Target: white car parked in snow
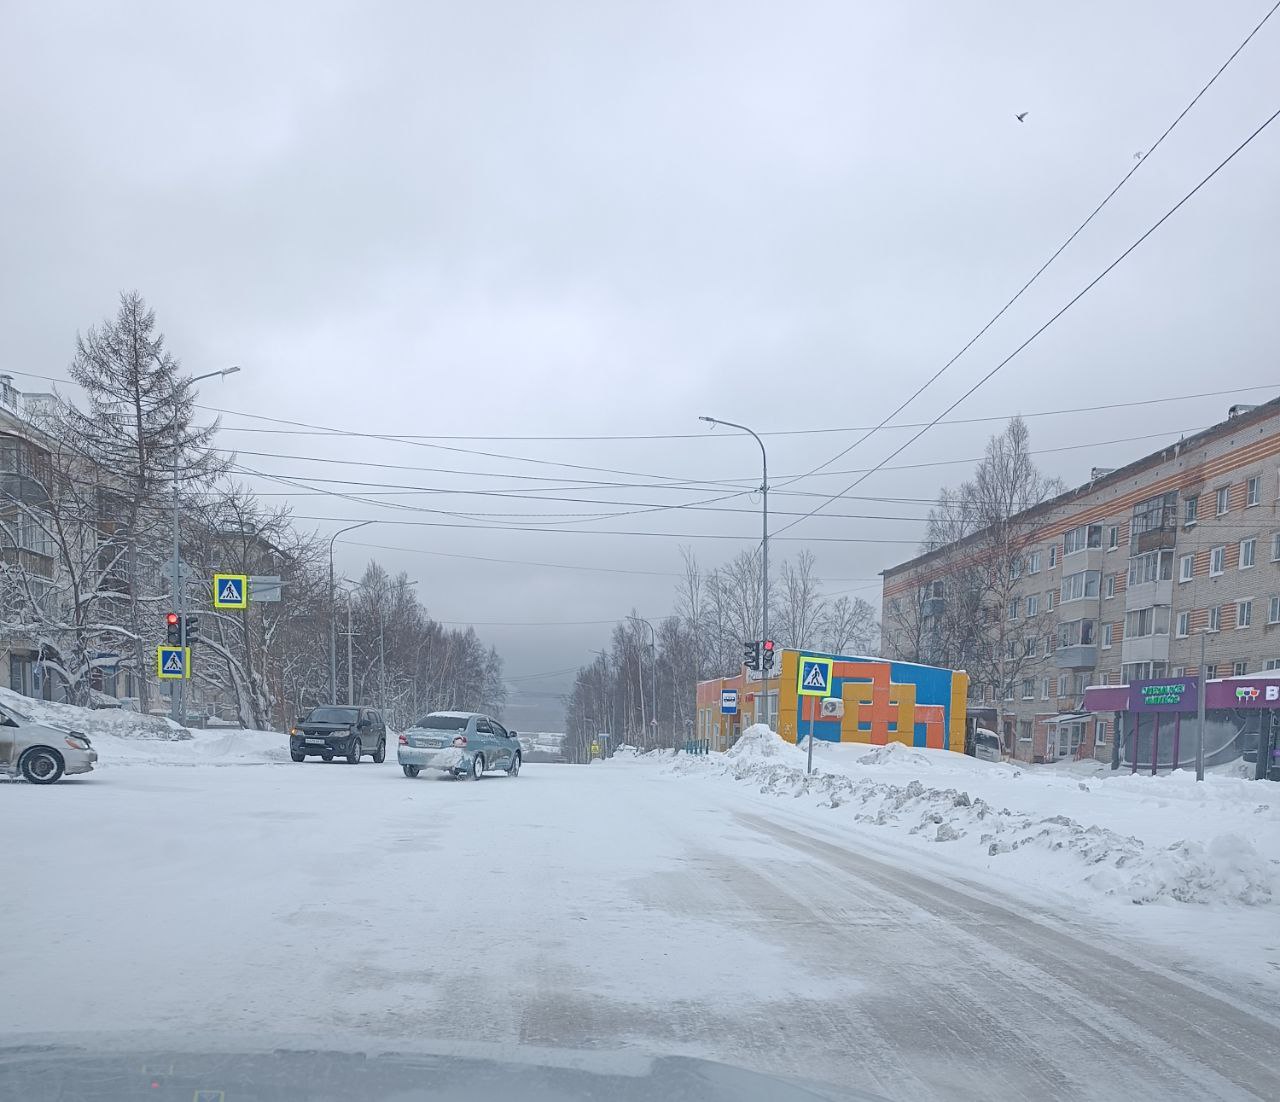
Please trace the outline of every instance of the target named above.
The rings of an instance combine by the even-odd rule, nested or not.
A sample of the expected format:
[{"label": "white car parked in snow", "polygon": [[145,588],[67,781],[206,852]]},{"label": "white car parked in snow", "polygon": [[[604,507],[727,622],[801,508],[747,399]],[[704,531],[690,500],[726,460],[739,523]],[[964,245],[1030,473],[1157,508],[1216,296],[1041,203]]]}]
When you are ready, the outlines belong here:
[{"label": "white car parked in snow", "polygon": [[85,734],[40,723],[4,704],[0,709],[0,772],[12,776],[20,775],[32,784],[53,784],[65,775],[92,771],[98,756]]}]

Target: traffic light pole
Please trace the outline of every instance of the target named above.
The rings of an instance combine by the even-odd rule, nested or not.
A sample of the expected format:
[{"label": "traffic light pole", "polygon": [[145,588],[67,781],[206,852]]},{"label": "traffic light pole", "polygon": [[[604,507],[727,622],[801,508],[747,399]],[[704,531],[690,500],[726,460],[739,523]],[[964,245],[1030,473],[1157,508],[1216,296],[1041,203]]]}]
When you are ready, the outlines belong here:
[{"label": "traffic light pole", "polygon": [[[179,485],[178,468],[178,449],[175,441],[172,472],[173,476],[172,497],[172,536],[173,552],[171,569],[173,611],[178,615],[179,644],[185,648],[185,621],[183,605],[183,587],[181,582]],[[171,718],[181,725],[185,718],[185,679],[179,679],[171,683]]]},{"label": "traffic light pole", "polygon": [[[762,641],[768,641],[769,583],[768,550],[769,529],[768,514],[768,491],[767,454],[764,443],[758,434],[746,426],[706,416],[699,416],[699,420],[735,428],[747,433],[755,439],[760,448],[762,457],[762,541],[761,545],[762,563],[761,589],[762,593]],[[768,721],[768,696],[769,670],[765,667],[762,679],[764,711],[764,721]],[[802,641],[796,640],[793,645],[803,645]],[[759,711],[756,722],[760,722]]]}]

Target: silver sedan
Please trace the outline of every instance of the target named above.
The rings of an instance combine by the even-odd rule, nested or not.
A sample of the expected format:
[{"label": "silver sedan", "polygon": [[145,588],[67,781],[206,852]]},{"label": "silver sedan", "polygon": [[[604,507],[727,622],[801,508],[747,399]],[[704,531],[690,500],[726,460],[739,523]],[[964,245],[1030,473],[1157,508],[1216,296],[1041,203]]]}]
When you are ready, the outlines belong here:
[{"label": "silver sedan", "polygon": [[424,717],[399,736],[397,756],[406,777],[417,777],[424,768],[478,781],[486,770],[501,770],[513,777],[518,775],[522,761],[522,754],[516,731],[507,730],[499,721],[482,713],[462,712],[436,712]]}]

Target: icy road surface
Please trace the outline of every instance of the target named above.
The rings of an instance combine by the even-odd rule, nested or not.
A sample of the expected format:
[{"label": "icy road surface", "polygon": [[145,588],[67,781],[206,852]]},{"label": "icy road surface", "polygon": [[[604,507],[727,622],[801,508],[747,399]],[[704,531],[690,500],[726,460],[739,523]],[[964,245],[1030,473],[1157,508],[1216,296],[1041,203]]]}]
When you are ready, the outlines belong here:
[{"label": "icy road surface", "polygon": [[0,1041],[17,1032],[181,1029],[207,1036],[288,1031],[323,1049],[337,1033],[366,1037],[370,1053],[416,1037],[564,1048],[643,1048],[859,1087],[896,1099],[1103,1099],[1280,1098],[1280,1002],[1273,984],[1247,982],[1251,961],[1229,976],[1161,963],[1161,949],[1045,899],[1033,906],[940,872],[937,862],[811,810],[727,780],[690,780],[641,760],[582,767],[528,766],[517,780],[493,774],[478,784],[402,776],[397,767],[341,764],[115,764],[51,788],[0,783],[0,826],[7,850],[0,908]]}]

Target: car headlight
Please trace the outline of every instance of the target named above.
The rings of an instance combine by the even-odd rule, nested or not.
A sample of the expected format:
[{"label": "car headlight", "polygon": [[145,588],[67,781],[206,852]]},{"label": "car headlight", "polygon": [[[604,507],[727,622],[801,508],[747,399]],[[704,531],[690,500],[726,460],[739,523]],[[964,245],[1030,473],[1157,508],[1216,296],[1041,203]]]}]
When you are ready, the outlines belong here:
[{"label": "car headlight", "polygon": [[64,740],[67,746],[73,749],[80,750],[86,750],[90,749],[90,745],[87,739],[74,735],[65,735]]}]

